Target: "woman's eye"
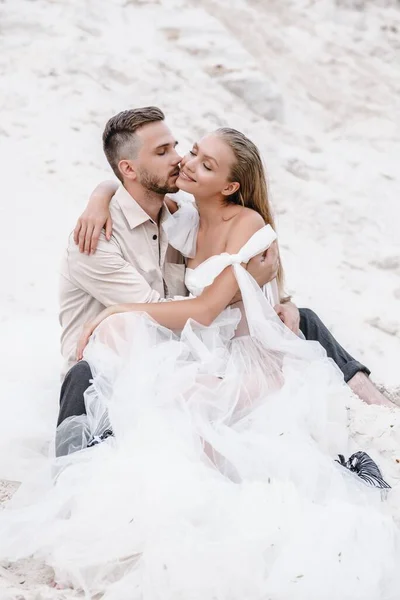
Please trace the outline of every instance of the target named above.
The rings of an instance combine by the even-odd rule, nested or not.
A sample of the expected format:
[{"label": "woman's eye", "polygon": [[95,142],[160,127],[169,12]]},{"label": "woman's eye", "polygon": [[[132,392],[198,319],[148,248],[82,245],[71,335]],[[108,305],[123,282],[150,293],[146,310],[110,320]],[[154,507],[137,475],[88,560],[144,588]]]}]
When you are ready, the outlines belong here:
[{"label": "woman's eye", "polygon": [[193,150],[190,150],[189,153],[190,155],[195,156],[196,156]]},{"label": "woman's eye", "polygon": [[165,155],[166,151],[165,153],[165,150],[159,152],[157,153],[160,157],[161,156]]},{"label": "woman's eye", "polygon": [[207,166],[207,165],[203,163],[204,168],[209,171],[211,171],[211,168]]}]

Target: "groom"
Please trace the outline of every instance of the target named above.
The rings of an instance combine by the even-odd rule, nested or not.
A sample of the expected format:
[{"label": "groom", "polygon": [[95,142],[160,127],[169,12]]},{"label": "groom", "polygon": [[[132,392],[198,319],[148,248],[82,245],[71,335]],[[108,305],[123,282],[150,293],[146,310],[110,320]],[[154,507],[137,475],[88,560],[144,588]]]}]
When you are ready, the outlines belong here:
[{"label": "groom", "polygon": [[[165,200],[165,194],[177,192],[176,182],[181,158],[176,151],[177,142],[165,122],[163,112],[154,106],[121,112],[109,120],[103,134],[103,148],[110,165],[121,184],[109,205],[114,227],[110,241],[102,231],[95,254],[80,253],[71,233],[62,265],[60,287],[60,322],[63,330],[61,340],[62,352],[69,370],[62,385],[58,426],[69,416],[85,414],[84,393],[89,386],[92,375],[88,362],[82,361],[75,364],[75,350],[82,326],[101,312],[104,307],[123,302],[157,302],[176,295],[186,295],[184,280],[185,265],[182,256],[169,245],[162,226],[169,213]],[[299,309],[286,298],[274,308],[284,323],[297,333],[300,329],[306,339],[319,341],[343,372],[345,380],[358,395],[368,402],[387,403],[368,378],[369,370],[353,358],[342,348],[315,314],[309,309]],[[278,258],[276,246],[267,251],[264,261],[258,256],[250,262],[248,268],[261,286],[276,277]],[[58,455],[66,453],[67,448],[57,448]]]}]

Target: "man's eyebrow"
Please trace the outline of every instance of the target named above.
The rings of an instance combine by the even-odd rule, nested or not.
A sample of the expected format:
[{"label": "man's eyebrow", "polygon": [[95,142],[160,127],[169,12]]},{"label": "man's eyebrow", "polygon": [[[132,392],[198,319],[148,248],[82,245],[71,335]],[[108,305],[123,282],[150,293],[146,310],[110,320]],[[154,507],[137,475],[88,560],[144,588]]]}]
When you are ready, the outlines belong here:
[{"label": "man's eyebrow", "polygon": [[156,147],[156,150],[159,149],[167,147],[171,145],[172,144],[174,148],[178,145],[178,141],[173,141],[175,142],[167,142]]}]

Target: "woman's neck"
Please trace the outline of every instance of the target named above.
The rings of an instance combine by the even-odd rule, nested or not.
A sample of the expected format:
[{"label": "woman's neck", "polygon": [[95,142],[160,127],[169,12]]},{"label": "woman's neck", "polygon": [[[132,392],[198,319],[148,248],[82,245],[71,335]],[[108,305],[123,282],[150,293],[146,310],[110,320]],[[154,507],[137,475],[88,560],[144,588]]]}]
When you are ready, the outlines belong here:
[{"label": "woman's neck", "polygon": [[199,212],[200,220],[200,226],[208,228],[210,225],[214,225],[218,224],[224,220],[224,215],[226,211],[226,203],[222,199],[218,198],[195,198],[195,202]]}]

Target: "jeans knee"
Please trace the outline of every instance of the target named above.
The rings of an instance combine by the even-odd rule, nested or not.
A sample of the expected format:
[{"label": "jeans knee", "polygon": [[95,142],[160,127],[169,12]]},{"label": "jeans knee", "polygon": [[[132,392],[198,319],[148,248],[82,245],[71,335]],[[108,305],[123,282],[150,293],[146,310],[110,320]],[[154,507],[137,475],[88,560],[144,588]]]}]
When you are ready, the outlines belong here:
[{"label": "jeans knee", "polygon": [[320,322],[320,320],[318,316],[312,309],[306,308],[299,308],[300,316],[309,322]]},{"label": "jeans knee", "polygon": [[81,360],[71,367],[67,373],[65,377],[64,381],[66,381],[77,378],[80,379],[92,379],[92,373],[89,365],[87,361]]},{"label": "jeans knee", "polygon": [[90,384],[92,377],[92,373],[89,364],[85,361],[80,361],[71,368],[68,372],[61,387],[60,396],[60,408],[58,420],[58,425],[65,419],[72,415],[76,415],[85,414],[86,411],[85,406],[84,395]]}]

